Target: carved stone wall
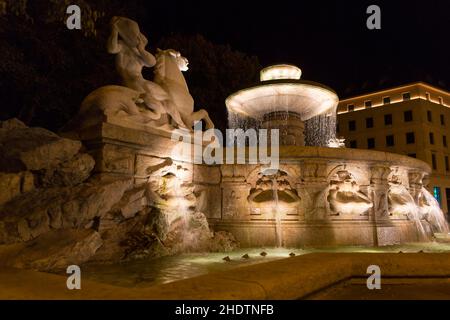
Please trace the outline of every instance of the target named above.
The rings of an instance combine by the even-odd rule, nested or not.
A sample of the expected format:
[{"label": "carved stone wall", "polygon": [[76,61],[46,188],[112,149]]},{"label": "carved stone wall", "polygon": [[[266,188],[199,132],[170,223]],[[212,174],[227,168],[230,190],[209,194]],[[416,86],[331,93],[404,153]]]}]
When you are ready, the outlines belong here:
[{"label": "carved stone wall", "polygon": [[[172,175],[181,180],[177,183],[190,192],[189,198],[195,210],[204,213],[214,231],[227,231],[233,233],[242,246],[273,246],[276,242],[276,224],[281,223],[282,244],[294,246],[311,245],[382,245],[423,240],[418,233],[418,225],[430,225],[437,223],[431,218],[438,210],[424,191],[423,180],[431,169],[422,161],[398,155],[374,151],[329,148],[288,146],[280,148],[280,165],[277,171],[266,172],[263,166],[252,164],[225,164],[217,165],[193,164],[193,155],[172,152],[181,146],[166,133],[157,131],[152,132],[120,127],[112,124],[104,124],[85,131],[83,141],[97,162],[96,170],[100,176],[110,175],[131,177],[137,186],[161,179],[174,182]],[[193,151],[193,145],[187,141],[182,148]]]},{"label": "carved stone wall", "polygon": [[[275,218],[269,214],[273,211],[275,190],[279,196],[288,190],[295,195],[295,214],[285,213],[287,205],[278,199],[277,215],[281,218],[283,245],[287,246],[312,245],[385,245],[405,242],[424,241],[418,226],[416,211],[421,200],[425,209],[429,200],[424,195],[422,187],[422,179],[431,170],[424,162],[399,155],[373,151],[306,147],[288,147],[280,149],[280,167],[277,173],[270,172],[265,176],[261,167],[253,165],[241,166],[221,165],[222,213],[221,219],[209,219],[217,230],[226,230],[232,232],[244,247],[260,245],[272,246],[276,243]],[[277,189],[280,185],[286,188],[282,191]]]}]

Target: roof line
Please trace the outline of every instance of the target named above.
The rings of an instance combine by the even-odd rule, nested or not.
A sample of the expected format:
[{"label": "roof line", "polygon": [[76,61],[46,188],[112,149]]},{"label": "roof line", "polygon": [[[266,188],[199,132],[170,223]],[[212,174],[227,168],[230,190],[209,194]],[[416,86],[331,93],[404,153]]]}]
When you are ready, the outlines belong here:
[{"label": "roof line", "polygon": [[383,90],[369,92],[367,93],[354,96],[340,100],[340,103],[345,102],[349,100],[354,100],[361,97],[373,95],[391,91],[397,89],[405,88],[417,85],[420,85],[431,88],[435,90],[443,93],[450,96],[450,92],[443,89],[430,84],[423,81],[415,81],[417,82],[413,82],[402,85],[392,87],[385,89],[381,89]]}]

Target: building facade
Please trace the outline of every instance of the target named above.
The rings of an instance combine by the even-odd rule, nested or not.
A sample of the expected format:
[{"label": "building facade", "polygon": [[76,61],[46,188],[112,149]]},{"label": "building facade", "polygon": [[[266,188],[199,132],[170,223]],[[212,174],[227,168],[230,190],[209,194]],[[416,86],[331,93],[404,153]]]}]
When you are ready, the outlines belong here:
[{"label": "building facade", "polygon": [[450,205],[450,92],[441,89],[422,82],[410,84],[341,100],[338,106],[338,124],[337,128],[338,136],[345,138],[346,148],[371,149],[407,155],[427,162],[433,168],[428,187],[440,204],[443,211],[448,214]]}]

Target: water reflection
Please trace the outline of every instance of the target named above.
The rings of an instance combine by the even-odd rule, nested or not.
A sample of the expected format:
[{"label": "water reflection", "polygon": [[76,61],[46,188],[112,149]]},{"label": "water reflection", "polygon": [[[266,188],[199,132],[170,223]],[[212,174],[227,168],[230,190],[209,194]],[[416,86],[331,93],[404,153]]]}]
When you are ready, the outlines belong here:
[{"label": "water reflection", "polygon": [[[285,258],[289,258],[289,253],[295,253],[296,256],[315,252],[365,252],[369,253],[384,252],[420,252],[450,252],[450,244],[429,243],[421,244],[417,244],[382,247],[347,247],[312,249],[265,248],[241,249],[227,253],[186,254],[150,260],[141,260],[111,265],[95,264],[88,264],[83,266],[83,279],[124,287],[133,287],[140,288],[189,278],[209,273],[230,270],[237,267],[246,266]],[[232,260],[228,262],[222,259],[228,255]],[[244,254],[249,254],[249,259],[242,259]],[[262,251],[268,254],[265,256],[261,255]]]}]

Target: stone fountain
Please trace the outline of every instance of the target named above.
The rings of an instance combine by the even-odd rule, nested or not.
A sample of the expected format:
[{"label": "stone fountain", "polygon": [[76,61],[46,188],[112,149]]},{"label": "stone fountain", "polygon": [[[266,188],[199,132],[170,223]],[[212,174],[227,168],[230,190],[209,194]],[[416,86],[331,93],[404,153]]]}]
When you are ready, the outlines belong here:
[{"label": "stone fountain", "polygon": [[297,66],[283,64],[270,66],[260,71],[261,85],[239,91],[229,96],[226,100],[229,116],[229,128],[259,128],[270,129],[275,128],[280,130],[280,144],[285,145],[302,146],[306,145],[325,146],[336,139],[335,133],[336,119],[336,108],[339,100],[335,92],[323,85],[309,81],[300,80],[302,72]]},{"label": "stone fountain", "polygon": [[226,102],[229,114],[229,127],[280,129],[280,167],[277,173],[265,173],[263,167],[256,165],[221,165],[222,212],[220,217],[210,216],[210,222],[216,230],[231,231],[243,246],[259,246],[280,245],[284,246],[363,245],[387,245],[397,243],[432,240],[434,233],[448,232],[447,224],[437,202],[423,184],[430,172],[429,166],[422,161],[396,154],[367,150],[345,149],[335,133],[335,115],[338,97],[332,90],[320,84],[301,80],[301,69],[291,65],[275,65],[261,70],[261,85],[241,90],[229,96]]},{"label": "stone fountain", "polygon": [[[212,233],[232,234],[243,247],[270,246],[387,245],[397,243],[432,240],[433,232],[446,232],[447,228],[442,211],[424,186],[425,179],[431,170],[425,162],[401,155],[368,150],[344,149],[336,136],[335,129],[338,98],[334,91],[321,84],[301,79],[302,72],[297,66],[283,64],[267,67],[260,72],[261,84],[232,94],[226,99],[230,128],[278,129],[280,133],[280,167],[274,172],[259,164],[206,164],[174,151],[182,143],[188,148],[205,148],[203,144],[175,141],[170,137],[174,131],[182,128],[188,137],[194,121],[204,119],[208,128],[213,126],[205,110],[193,112],[193,101],[181,71],[187,71],[187,60],[173,49],[158,51],[155,58],[141,47],[147,44],[135,21],[119,17],[113,25],[109,48],[110,52],[132,60],[134,56],[127,49],[137,46],[144,58],[131,63],[116,66],[124,81],[124,86],[107,86],[96,90],[85,99],[78,115],[67,127],[90,151],[96,161],[95,173],[103,177],[122,177],[133,181],[133,189],[146,188],[146,204],[157,208],[163,215],[170,231],[193,217],[206,217]],[[141,68],[154,66],[155,76],[152,82],[139,75]],[[134,41],[127,38],[131,33],[143,41]],[[134,79],[135,67],[139,69],[138,77]]]},{"label": "stone fountain", "polygon": [[[375,151],[340,148],[341,142],[335,138],[335,114],[338,97],[331,89],[317,83],[301,80],[301,69],[291,65],[278,65],[261,70],[261,85],[232,94],[226,101],[230,117],[230,128],[280,129],[279,167],[268,170],[263,164],[246,162],[208,164],[176,150],[205,149],[205,143],[182,138],[196,136],[192,128],[195,121],[203,120],[210,129],[214,125],[205,110],[194,111],[194,102],[182,73],[187,70],[187,59],[174,49],[160,50],[154,55],[146,50],[147,40],[135,22],[126,18],[113,18],[108,50],[117,56],[116,68],[122,78],[122,85],[109,85],[96,89],[84,99],[78,114],[64,129],[60,136],[40,128],[30,128],[15,120],[0,123],[1,168],[0,181],[5,191],[0,198],[0,260],[5,265],[43,270],[52,270],[89,261],[119,261],[191,251],[224,251],[236,248],[236,239],[242,247],[281,246],[383,245],[432,240],[435,233],[448,233],[448,227],[437,202],[425,187],[431,169],[425,162],[401,155]],[[153,80],[144,79],[141,72],[144,67],[154,67]]]}]

